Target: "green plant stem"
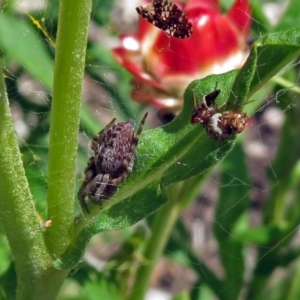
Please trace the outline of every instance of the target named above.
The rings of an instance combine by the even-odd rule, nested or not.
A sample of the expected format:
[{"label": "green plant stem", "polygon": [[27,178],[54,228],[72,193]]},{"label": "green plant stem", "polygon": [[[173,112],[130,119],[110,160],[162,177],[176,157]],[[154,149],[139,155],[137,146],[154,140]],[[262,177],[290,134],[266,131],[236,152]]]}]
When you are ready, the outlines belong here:
[{"label": "green plant stem", "polygon": [[150,238],[147,242],[146,248],[144,254],[144,258],[148,263],[143,264],[139,269],[137,273],[134,285],[132,289],[132,293],[129,299],[132,300],[142,300],[148,288],[152,273],[158,259],[160,258],[161,254],[165,247],[167,241],[168,241],[170,233],[181,211],[179,203],[174,203],[170,200],[167,204],[158,211],[153,224],[152,228],[152,232]]},{"label": "green plant stem", "polygon": [[300,94],[300,88],[294,83],[280,76],[275,76],[272,78],[272,82],[274,82],[281,86],[282,87],[288,89],[293,92]]},{"label": "green plant stem", "polygon": [[[0,145],[1,149],[0,154],[0,193],[1,197],[0,204],[0,213],[1,221],[6,232],[8,240],[14,256],[17,274],[18,289],[17,290],[17,299],[40,299],[45,282],[49,281],[45,275],[45,271],[52,265],[52,260],[48,253],[44,242],[42,230],[40,226],[32,197],[29,188],[22,161],[20,152],[18,147],[12,122],[12,119],[6,94],[4,80],[1,73],[0,84]],[[0,57],[0,69],[3,70],[2,60]],[[54,290],[50,289],[49,293],[51,296]],[[58,283],[54,280],[54,284]]]},{"label": "green plant stem", "polygon": [[48,219],[52,219],[52,225],[46,233],[47,244],[54,256],[59,257],[64,251],[70,242],[73,232],[76,158],[77,152],[80,106],[80,102],[82,94],[82,82],[85,64],[85,55],[90,14],[92,4],[92,0],[82,1],[65,0],[60,2],[56,55],[55,62],[54,79],[50,137],[49,162],[48,215]]},{"label": "green plant stem", "polygon": [[175,184],[168,188],[168,194],[170,201],[158,211],[153,224],[151,236],[147,243],[144,253],[144,259],[149,262],[140,267],[137,273],[135,281],[130,298],[130,300],[137,300],[144,299],[144,296],[148,288],[152,273],[157,261],[161,256],[167,242],[170,236],[170,234],[181,212],[194,198],[196,193],[199,189],[199,183],[205,177],[201,174],[197,176],[185,181]]}]

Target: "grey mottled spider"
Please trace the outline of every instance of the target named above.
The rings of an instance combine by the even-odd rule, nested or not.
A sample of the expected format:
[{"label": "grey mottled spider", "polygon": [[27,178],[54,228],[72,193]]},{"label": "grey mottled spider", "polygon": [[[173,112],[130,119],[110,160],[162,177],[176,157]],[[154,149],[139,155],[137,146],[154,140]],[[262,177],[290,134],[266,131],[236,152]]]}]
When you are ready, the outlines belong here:
[{"label": "grey mottled spider", "polygon": [[89,159],[88,164],[85,170],[85,178],[78,192],[78,196],[82,209],[89,213],[90,213],[87,205],[86,198],[87,196],[93,203],[101,205],[102,201],[111,197],[118,189],[117,185],[124,180],[132,171],[134,163],[134,155],[138,140],[143,128],[147,114],[146,112],[135,135],[134,128],[135,122],[131,119],[125,122],[118,122],[114,119],[102,130],[98,134],[93,137],[91,148],[94,152],[94,156]]}]

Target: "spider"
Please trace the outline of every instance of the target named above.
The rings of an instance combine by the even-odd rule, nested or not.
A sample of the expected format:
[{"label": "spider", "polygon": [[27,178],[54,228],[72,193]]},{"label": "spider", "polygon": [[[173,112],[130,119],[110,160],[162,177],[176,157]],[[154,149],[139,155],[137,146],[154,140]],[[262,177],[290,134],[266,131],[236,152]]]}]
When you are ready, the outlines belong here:
[{"label": "spider", "polygon": [[208,121],[204,127],[208,135],[215,140],[222,140],[228,138],[232,133],[233,132],[229,125],[224,127],[222,124],[222,114],[220,113],[215,113]]},{"label": "spider", "polygon": [[242,113],[236,110],[231,110],[221,113],[217,112],[219,111],[229,103],[225,103],[215,107],[212,106],[216,98],[217,98],[221,91],[215,88],[215,90],[209,94],[203,97],[202,100],[196,103],[195,91],[193,89],[194,97],[194,109],[192,114],[191,123],[201,123],[210,137],[216,140],[222,140],[227,138],[231,136],[233,132],[240,133],[243,131],[246,125],[247,117],[246,113]]},{"label": "spider", "polygon": [[248,117],[246,113],[242,113],[238,111],[234,110],[230,110],[222,113],[215,113],[206,124],[204,127],[206,131],[209,136],[216,140],[220,140],[227,139],[233,132],[240,133],[244,130]]},{"label": "spider", "polygon": [[222,116],[221,121],[223,127],[230,127],[233,131],[237,133],[241,133],[244,129],[246,125],[246,122],[248,118],[247,114],[245,113],[234,110],[231,110],[223,112]]},{"label": "spider", "polygon": [[221,92],[219,89],[215,89],[214,91],[209,94],[205,96],[197,103],[196,98],[195,92],[193,89],[194,103],[194,109],[192,114],[191,123],[200,123],[205,127],[211,118],[215,113],[223,108],[228,104],[226,103],[216,107],[212,107],[212,105],[220,93]]},{"label": "spider", "polygon": [[91,148],[95,154],[89,160],[85,172],[85,178],[78,192],[78,196],[82,209],[89,213],[90,213],[85,198],[88,197],[93,203],[101,205],[103,200],[108,199],[119,190],[118,189],[117,185],[126,179],[126,178],[132,171],[134,163],[134,155],[138,140],[143,128],[147,114],[146,112],[141,122],[136,134],[134,134],[134,128],[135,122],[131,119],[125,122],[116,122],[116,118],[111,121],[106,127],[93,137]]}]

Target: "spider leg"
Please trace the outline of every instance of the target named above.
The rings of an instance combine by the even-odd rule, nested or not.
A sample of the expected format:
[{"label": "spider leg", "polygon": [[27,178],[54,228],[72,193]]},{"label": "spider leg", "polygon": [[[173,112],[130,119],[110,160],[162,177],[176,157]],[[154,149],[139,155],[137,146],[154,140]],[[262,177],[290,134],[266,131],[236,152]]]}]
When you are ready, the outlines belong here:
[{"label": "spider leg", "polygon": [[100,174],[96,176],[94,180],[94,185],[95,183],[98,187],[93,197],[94,202],[98,203],[101,207],[101,195],[102,197],[109,181],[110,175],[109,177],[109,174],[102,175],[104,174]]},{"label": "spider leg", "polygon": [[110,180],[110,183],[114,185],[118,185],[120,183],[124,181],[124,180],[132,171],[134,163],[134,158],[132,158],[129,163],[127,159],[124,159],[123,164],[122,162],[122,167],[124,170],[122,174],[116,178]]},{"label": "spider leg", "polygon": [[[99,199],[98,202],[103,202],[100,200],[104,199],[109,198],[115,194],[117,192],[119,183],[123,182],[128,175],[132,172],[134,162],[134,158],[128,162],[128,160],[124,159],[121,167],[122,171],[122,172],[119,176],[112,179],[109,179],[109,175],[107,173],[107,178],[101,182],[106,182],[105,187],[105,189],[102,188],[102,199]],[[99,191],[98,189],[97,192]]]},{"label": "spider leg", "polygon": [[194,107],[195,111],[196,110],[198,109],[198,105],[201,103],[202,104],[206,107],[204,108],[208,108],[207,104],[205,100],[205,97],[203,97],[201,101],[198,103],[196,95],[195,89],[192,89],[193,93]]},{"label": "spider leg", "polygon": [[116,120],[116,118],[114,118],[107,126],[100,131],[93,137],[91,145],[91,150],[95,151],[97,148],[99,144],[99,140],[101,140],[102,133],[109,128],[113,126]]},{"label": "spider leg", "polygon": [[135,145],[137,144],[139,137],[143,129],[144,124],[147,116],[148,115],[148,111],[147,114],[146,112],[142,120],[141,121],[140,125],[136,134],[135,135],[134,139],[135,141]]},{"label": "spider leg", "polygon": [[126,176],[131,173],[133,168],[134,162],[134,158],[133,156],[129,163],[128,162],[126,159],[123,161],[123,166],[127,167],[126,168],[126,173],[125,177]]},{"label": "spider leg", "polygon": [[85,200],[85,198],[87,195],[86,188],[88,184],[89,183],[85,181],[81,186],[78,192],[78,197],[82,210],[84,210],[88,213],[90,213],[89,209],[88,208],[87,204]]},{"label": "spider leg", "polygon": [[215,106],[215,110],[216,112],[222,109],[228,105],[230,103],[227,102],[225,103],[224,103],[216,107]]},{"label": "spider leg", "polygon": [[89,213],[90,213],[87,204],[85,200],[86,196],[88,196],[89,192],[90,189],[88,188],[90,183],[95,175],[95,168],[94,157],[91,157],[88,162],[88,165],[85,170],[85,177],[84,181],[79,189],[78,194],[78,198],[82,209]]}]

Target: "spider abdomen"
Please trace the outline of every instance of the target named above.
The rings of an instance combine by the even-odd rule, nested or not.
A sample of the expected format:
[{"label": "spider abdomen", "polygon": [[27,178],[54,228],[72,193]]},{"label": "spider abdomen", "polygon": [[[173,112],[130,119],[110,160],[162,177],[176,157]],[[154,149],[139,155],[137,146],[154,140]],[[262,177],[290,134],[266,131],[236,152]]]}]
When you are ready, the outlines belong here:
[{"label": "spider abdomen", "polygon": [[231,135],[233,131],[232,130],[229,126],[225,127],[222,124],[222,114],[220,113],[215,113],[206,124],[205,129],[206,131],[209,136],[216,140],[220,140],[227,139]]},{"label": "spider abdomen", "polygon": [[129,163],[132,158],[133,150],[132,144],[134,143],[134,127],[135,123],[133,120],[129,120],[125,122],[120,122],[116,123],[109,128],[99,133],[100,135],[98,140],[100,145],[99,149],[95,150],[95,157],[99,158],[96,161],[97,167],[97,171],[103,173],[116,174],[123,171],[123,163],[125,159]]}]

